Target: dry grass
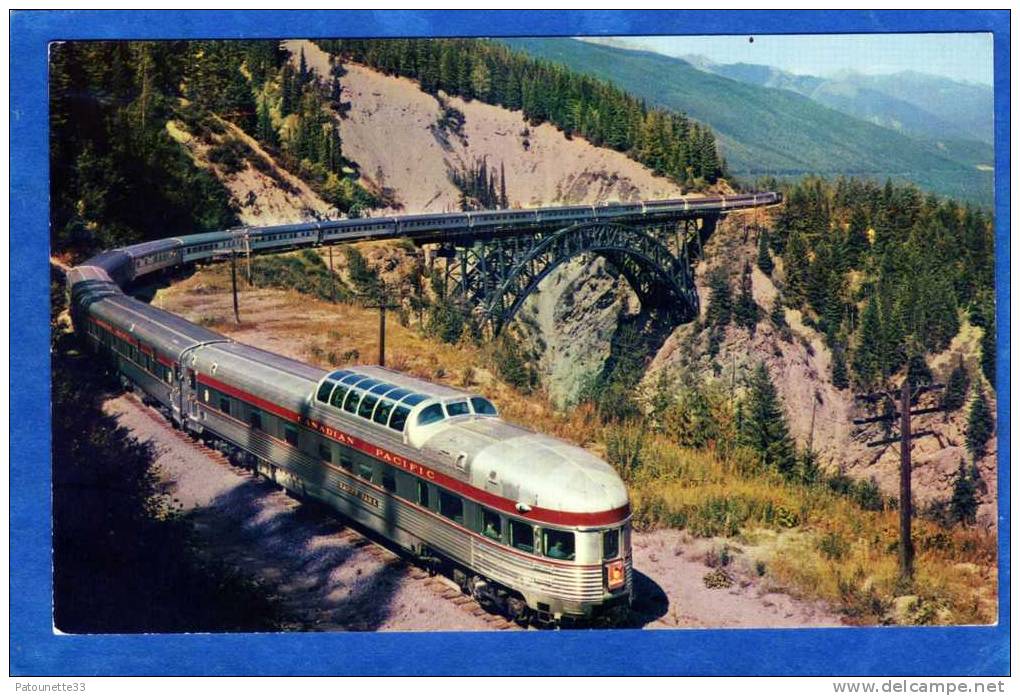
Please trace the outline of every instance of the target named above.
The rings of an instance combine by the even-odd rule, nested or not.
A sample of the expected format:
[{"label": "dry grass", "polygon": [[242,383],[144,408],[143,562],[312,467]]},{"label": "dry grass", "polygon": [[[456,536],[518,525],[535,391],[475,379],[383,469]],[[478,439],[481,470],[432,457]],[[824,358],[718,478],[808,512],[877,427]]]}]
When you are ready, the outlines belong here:
[{"label": "dry grass", "polygon": [[[997,545],[993,532],[958,527],[947,530],[925,520],[915,521],[916,575],[912,588],[899,585],[897,559],[897,512],[868,511],[823,484],[802,485],[758,469],[753,461],[739,452],[723,454],[711,449],[688,449],[636,425],[601,425],[592,408],[586,405],[557,412],[542,392],[525,395],[497,379],[489,347],[464,340],[453,346],[423,335],[416,327],[402,325],[394,313],[387,320],[387,364],[395,369],[452,386],[477,390],[493,399],[507,420],[588,447],[618,468],[628,485],[637,527],[682,527],[697,536],[727,538],[753,548],[767,583],[797,596],[825,600],[855,623],[870,624],[891,620],[896,596],[916,596],[895,620],[920,624],[985,624],[997,621]],[[377,361],[378,312],[353,304],[333,304],[291,291],[246,289],[242,297],[242,325],[232,323],[229,266],[220,265],[203,268],[191,277],[159,293],[155,303],[237,338],[326,368]]]}]

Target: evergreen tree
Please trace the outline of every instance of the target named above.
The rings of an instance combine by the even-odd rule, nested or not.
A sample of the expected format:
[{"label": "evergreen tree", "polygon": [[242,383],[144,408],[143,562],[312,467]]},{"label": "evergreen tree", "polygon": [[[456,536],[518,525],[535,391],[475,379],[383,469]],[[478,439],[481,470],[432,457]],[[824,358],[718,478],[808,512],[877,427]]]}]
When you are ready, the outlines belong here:
[{"label": "evergreen tree", "polygon": [[948,412],[958,410],[964,405],[969,387],[969,376],[963,362],[962,356],[960,356],[956,365],[951,372],[947,383],[942,402],[942,407]]},{"label": "evergreen tree", "polygon": [[996,325],[993,316],[983,332],[980,344],[981,350],[981,367],[983,373],[993,389],[996,389],[996,354],[997,350],[996,335]]},{"label": "evergreen tree", "polygon": [[965,435],[967,448],[975,459],[979,459],[985,455],[988,442],[994,433],[994,417],[990,409],[983,391],[978,386],[970,406],[966,431]]},{"label": "evergreen tree", "polygon": [[763,466],[774,468],[786,476],[795,475],[797,462],[794,444],[790,436],[782,403],[764,363],[760,363],[751,377],[748,394],[743,409],[740,436],[741,444],[748,447],[758,455]]},{"label": "evergreen tree", "polygon": [[846,389],[849,385],[848,375],[844,348],[838,345],[833,347],[832,356],[832,382],[835,387],[840,390]]},{"label": "evergreen tree", "polygon": [[784,255],[784,262],[785,280],[784,295],[791,307],[798,308],[802,306],[807,297],[807,272],[810,265],[807,245],[802,235],[794,231],[790,236],[786,246],[786,251]]},{"label": "evergreen tree", "polygon": [[954,481],[953,492],[949,507],[950,520],[954,523],[961,524],[973,524],[976,520],[976,515],[978,507],[977,490],[977,483],[967,470],[961,458]]},{"label": "evergreen tree", "polygon": [[709,303],[706,315],[707,322],[710,326],[723,327],[730,323],[733,311],[733,301],[727,273],[723,268],[718,267],[709,275]]},{"label": "evergreen tree", "polygon": [[774,300],[770,314],[770,321],[780,335],[783,340],[788,341],[792,340],[792,333],[785,317],[785,309],[783,305],[781,297],[777,295]]},{"label": "evergreen tree", "polygon": [[865,254],[869,251],[870,243],[867,235],[868,223],[866,215],[862,206],[858,205],[853,208],[849,224],[845,247],[847,264],[852,268],[858,268]]},{"label": "evergreen tree", "polygon": [[754,300],[752,288],[752,271],[750,261],[745,261],[741,276],[740,291],[733,312],[736,325],[746,328],[753,335],[760,316],[760,309]]},{"label": "evergreen tree", "polygon": [[257,116],[256,139],[271,146],[278,145],[278,140],[275,128],[273,126],[267,102],[265,99],[259,101]]},{"label": "evergreen tree", "polygon": [[309,80],[309,73],[305,55],[303,48],[300,50],[299,61],[298,83],[299,89],[304,87],[304,86]]},{"label": "evergreen tree", "polygon": [[769,236],[767,231],[761,231],[759,238],[757,260],[758,268],[766,275],[770,277],[774,268],[774,264],[769,249]]},{"label": "evergreen tree", "polygon": [[857,381],[864,387],[874,387],[883,375],[882,367],[884,362],[882,354],[883,347],[882,328],[877,302],[873,297],[868,303],[863,314],[861,327],[853,358],[853,368]]}]

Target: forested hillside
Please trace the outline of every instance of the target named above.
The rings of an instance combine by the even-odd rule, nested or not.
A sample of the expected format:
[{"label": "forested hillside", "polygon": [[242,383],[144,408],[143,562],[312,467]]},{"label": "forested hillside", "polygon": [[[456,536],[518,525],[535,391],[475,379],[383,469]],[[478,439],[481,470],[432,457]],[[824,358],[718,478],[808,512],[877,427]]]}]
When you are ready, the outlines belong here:
[{"label": "forested hillside", "polygon": [[768,174],[787,177],[852,175],[912,182],[937,193],[991,205],[993,176],[988,162],[976,163],[970,150],[960,153],[958,145],[944,147],[932,141],[914,138],[835,111],[801,95],[782,89],[770,89],[703,72],[683,60],[643,51],[627,50],[569,39],[511,39],[506,44],[540,59],[554,62],[569,69],[612,82],[653,106],[682,110],[715,130],[731,174],[746,177]]},{"label": "forested hillside", "polygon": [[763,271],[770,271],[769,248],[782,256],[784,268],[783,299],[790,308],[804,309],[809,320],[824,334],[834,356],[833,379],[839,386],[876,387],[910,362],[913,369],[925,375],[924,357],[944,351],[960,330],[963,317],[985,329],[981,364],[985,376],[994,386],[994,238],[991,217],[975,207],[922,194],[917,188],[842,178],[832,182],[812,178],[788,188],[786,204],[776,219],[774,234],[763,236],[759,259]]},{"label": "forested hillside", "polygon": [[[209,160],[228,173],[248,165],[270,170],[278,164],[301,177],[341,214],[375,206],[378,200],[358,185],[356,169],[344,159],[335,115],[341,109],[337,74],[316,80],[308,70],[293,68],[276,41],[203,41],[199,42],[106,42],[58,44],[51,60],[51,138],[52,194],[51,227],[54,248],[80,254],[147,238],[224,228],[237,223],[236,205],[214,175],[196,165],[174,137],[177,129],[209,146]],[[275,160],[271,164],[225,132],[221,119],[228,120],[256,138]]]}]

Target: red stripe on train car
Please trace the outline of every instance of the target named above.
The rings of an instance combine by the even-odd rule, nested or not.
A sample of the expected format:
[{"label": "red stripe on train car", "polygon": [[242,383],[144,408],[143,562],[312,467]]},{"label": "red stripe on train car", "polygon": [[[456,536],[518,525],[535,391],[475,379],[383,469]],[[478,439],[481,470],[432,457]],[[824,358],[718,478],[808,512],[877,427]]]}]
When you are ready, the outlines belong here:
[{"label": "red stripe on train car", "polygon": [[495,509],[528,519],[563,526],[602,526],[623,522],[630,514],[629,504],[609,511],[584,513],[554,510],[535,506],[527,513],[520,513],[516,508],[516,501],[499,496],[478,488],[333,427],[299,414],[206,375],[198,374],[197,381],[229,395],[247,402],[288,421],[307,427],[330,439],[359,450],[375,458],[397,467],[419,478],[427,479],[445,488],[462,494],[474,501]]}]

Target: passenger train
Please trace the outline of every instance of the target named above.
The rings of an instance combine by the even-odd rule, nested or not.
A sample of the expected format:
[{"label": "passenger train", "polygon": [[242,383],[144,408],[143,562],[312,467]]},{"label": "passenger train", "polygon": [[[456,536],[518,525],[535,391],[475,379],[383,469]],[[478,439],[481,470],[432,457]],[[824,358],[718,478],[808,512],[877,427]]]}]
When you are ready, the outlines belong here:
[{"label": "passenger train", "polygon": [[720,211],[773,203],[778,195],[766,194],[607,205],[358,219],[206,233],[147,242],[100,254],[68,272],[74,330],[132,387],[167,414],[175,426],[229,450],[235,458],[302,498],[317,499],[432,564],[445,566],[466,592],[521,622],[557,623],[566,619],[592,619],[627,610],[633,596],[628,493],[611,466],[579,447],[505,422],[486,396],[431,383],[374,365],[327,371],[240,343],[123,294],[120,287],[155,271],[240,251],[257,251],[369,238],[436,235],[470,229],[525,225],[555,220],[567,224],[713,206]]}]

